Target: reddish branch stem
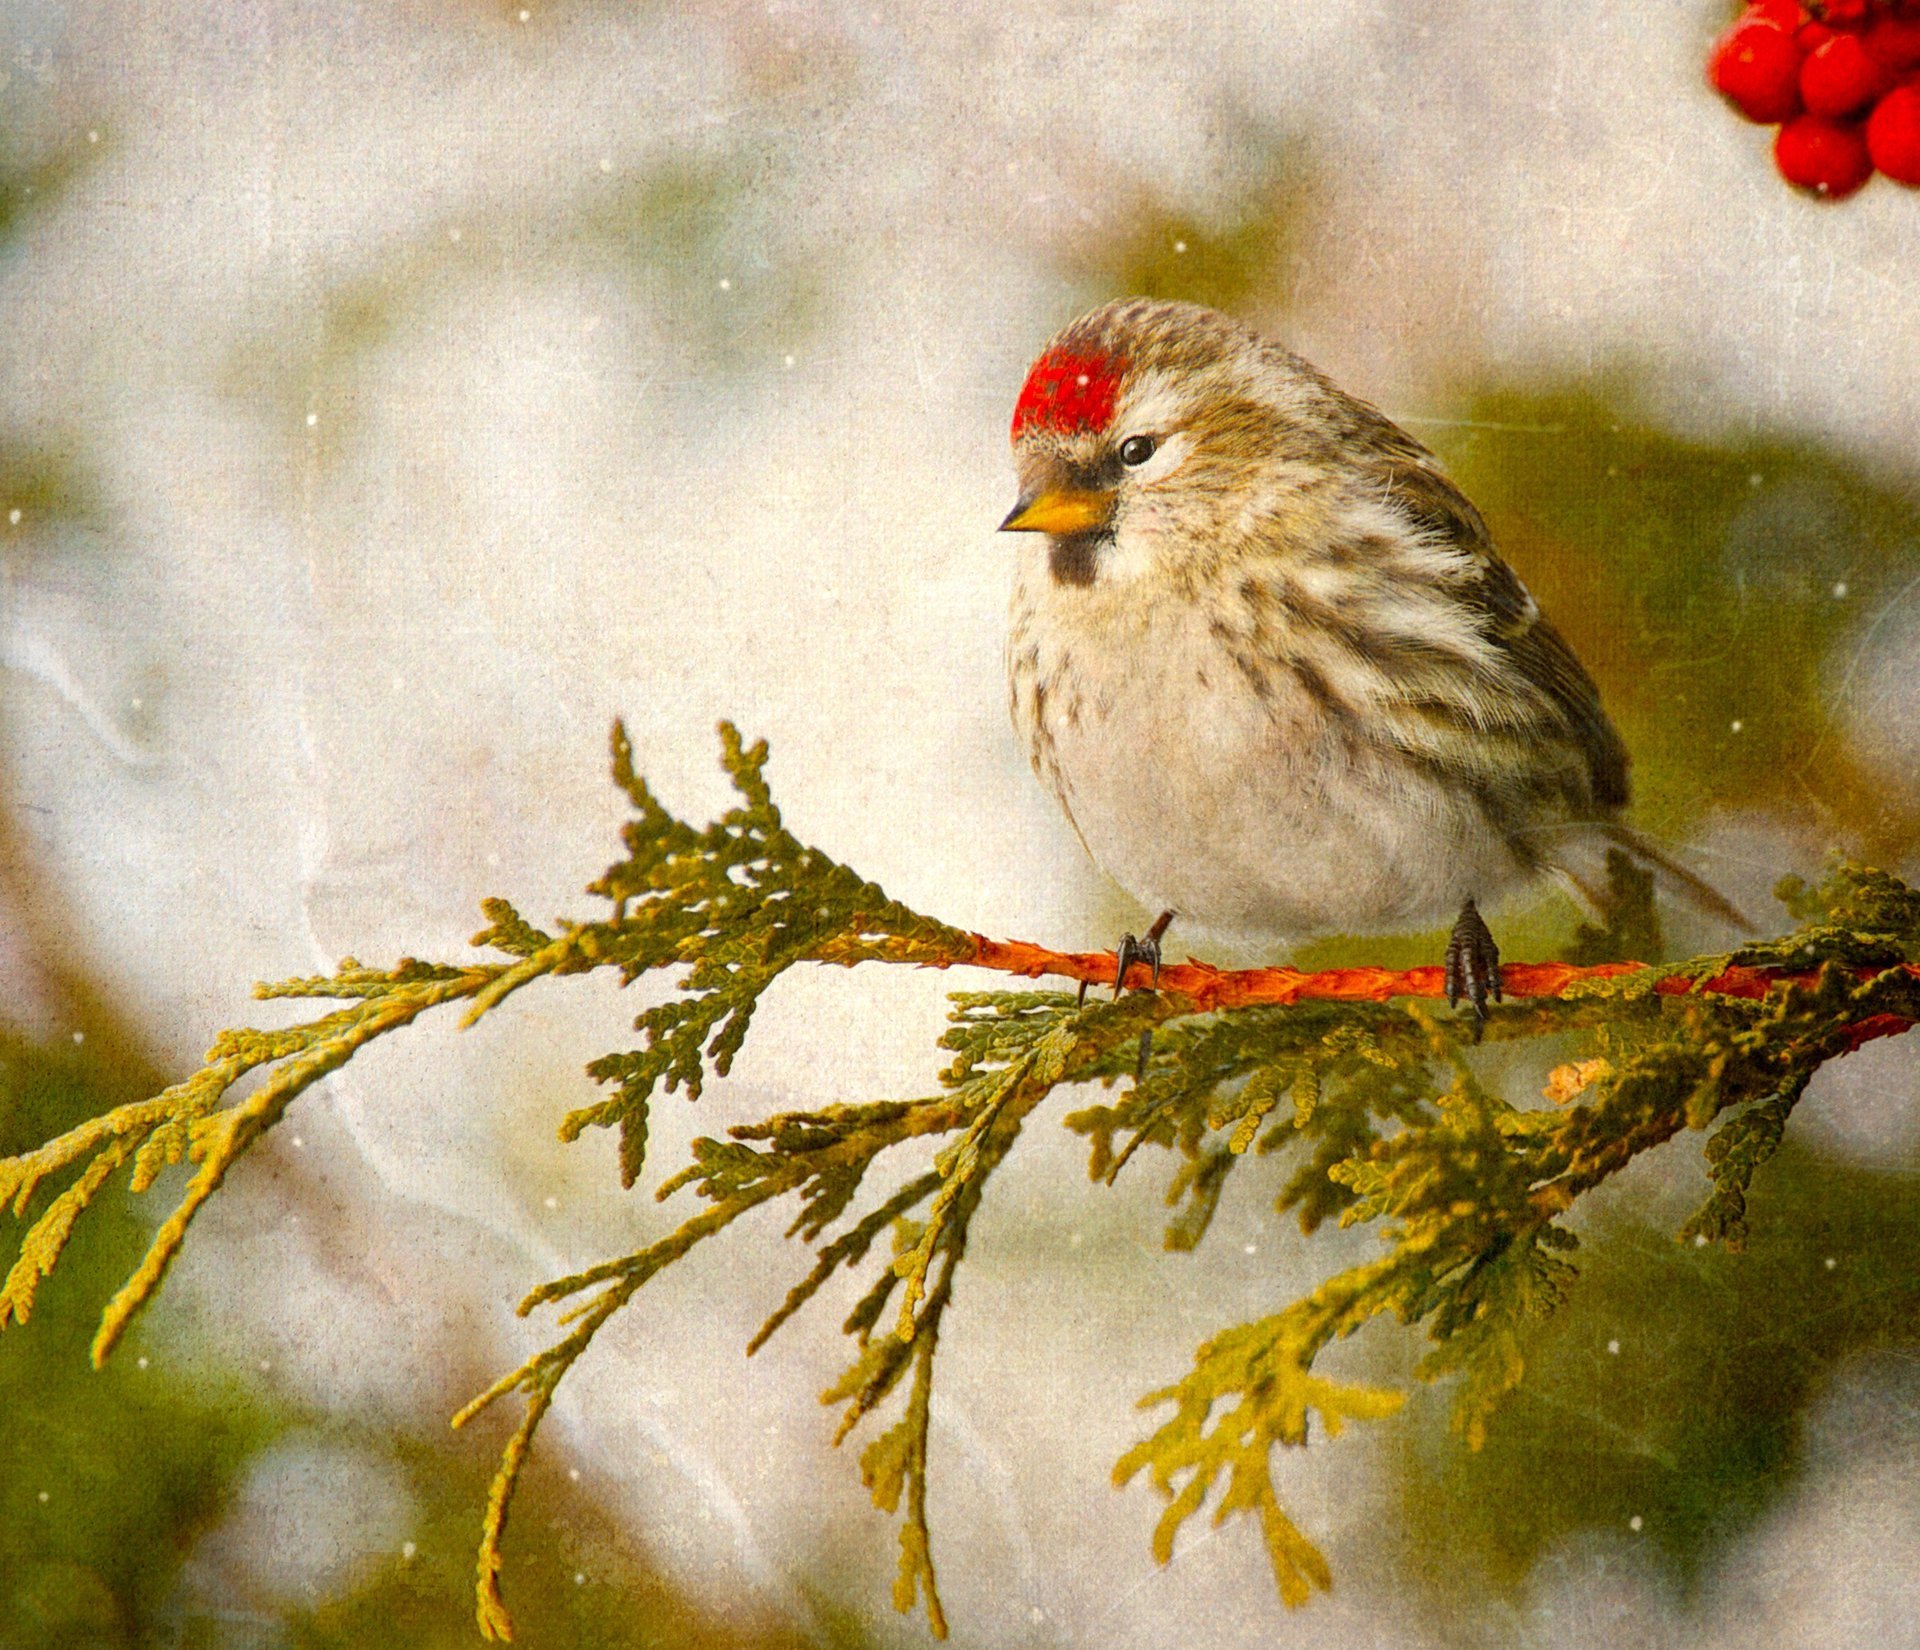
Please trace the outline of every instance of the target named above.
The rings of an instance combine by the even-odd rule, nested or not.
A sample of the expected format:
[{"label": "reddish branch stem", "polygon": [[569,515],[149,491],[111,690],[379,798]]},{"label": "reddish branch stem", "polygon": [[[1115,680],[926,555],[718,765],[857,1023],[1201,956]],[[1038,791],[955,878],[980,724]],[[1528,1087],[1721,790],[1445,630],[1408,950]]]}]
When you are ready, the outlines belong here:
[{"label": "reddish branch stem", "polygon": [[[1186,963],[1163,966],[1159,979],[1162,989],[1190,998],[1201,1012],[1259,1004],[1290,1004],[1306,999],[1381,1001],[1398,996],[1436,998],[1444,995],[1444,970],[1437,965],[1400,971],[1368,966],[1305,973],[1287,966],[1225,971],[1190,958]],[[1045,975],[1096,984],[1113,984],[1116,959],[1112,952],[1068,953],[1021,941],[997,941],[975,934],[968,955],[935,966],[975,966],[1033,979]],[[1645,972],[1650,966],[1632,961],[1582,967],[1564,963],[1506,964],[1501,971],[1504,994],[1510,998],[1560,997],[1574,984]],[[1697,990],[1744,998],[1760,998],[1777,984],[1812,984],[1816,973],[1736,965],[1701,983],[1687,976],[1665,975],[1653,987],[1662,995],[1684,995]],[[1853,1045],[1909,1029],[1915,1022],[1900,1015],[1880,1014],[1854,1026]],[[1147,967],[1136,964],[1129,972],[1128,985],[1142,989],[1151,984]],[[1856,969],[1860,979],[1871,978],[1878,970]],[[1909,964],[1906,971],[1920,978],[1920,967]]]}]

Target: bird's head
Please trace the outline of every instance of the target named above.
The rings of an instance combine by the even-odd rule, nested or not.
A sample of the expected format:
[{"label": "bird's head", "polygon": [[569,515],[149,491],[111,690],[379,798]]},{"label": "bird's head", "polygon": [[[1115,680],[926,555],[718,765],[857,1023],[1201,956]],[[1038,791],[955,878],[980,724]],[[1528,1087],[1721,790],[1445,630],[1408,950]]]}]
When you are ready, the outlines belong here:
[{"label": "bird's head", "polygon": [[1313,369],[1234,320],[1194,305],[1137,299],[1108,304],[1071,323],[1051,340],[1033,365],[1016,403],[1011,427],[1020,497],[1001,530],[1050,534],[1052,574],[1063,583],[1087,585],[1163,572],[1195,573],[1200,562],[1261,527],[1318,456],[1319,404],[1327,387]]}]

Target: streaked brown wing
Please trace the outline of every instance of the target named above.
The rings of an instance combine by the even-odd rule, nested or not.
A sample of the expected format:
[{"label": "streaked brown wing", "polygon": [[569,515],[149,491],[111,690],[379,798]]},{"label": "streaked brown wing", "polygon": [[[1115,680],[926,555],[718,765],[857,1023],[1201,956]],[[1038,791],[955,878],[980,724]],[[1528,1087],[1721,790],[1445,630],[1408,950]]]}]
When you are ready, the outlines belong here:
[{"label": "streaked brown wing", "polygon": [[1511,657],[1515,670],[1547,715],[1547,736],[1557,733],[1580,753],[1587,780],[1587,797],[1568,799],[1579,813],[1610,814],[1624,807],[1629,799],[1629,753],[1601,704],[1598,688],[1571,648],[1543,615],[1517,574],[1498,556],[1480,512],[1444,473],[1434,455],[1372,408],[1365,409],[1378,423],[1368,422],[1362,467],[1377,476],[1384,493],[1413,522],[1470,554],[1478,575],[1463,582],[1457,593],[1485,614],[1485,633]]}]

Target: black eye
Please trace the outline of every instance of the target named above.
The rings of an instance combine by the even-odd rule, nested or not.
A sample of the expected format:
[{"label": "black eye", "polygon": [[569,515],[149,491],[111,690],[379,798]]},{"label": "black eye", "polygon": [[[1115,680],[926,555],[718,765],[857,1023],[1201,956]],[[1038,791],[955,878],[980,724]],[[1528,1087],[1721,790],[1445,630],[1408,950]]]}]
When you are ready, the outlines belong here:
[{"label": "black eye", "polygon": [[1120,447],[1119,454],[1122,463],[1130,467],[1137,467],[1147,462],[1156,451],[1156,442],[1151,436],[1138,435],[1125,439]]}]

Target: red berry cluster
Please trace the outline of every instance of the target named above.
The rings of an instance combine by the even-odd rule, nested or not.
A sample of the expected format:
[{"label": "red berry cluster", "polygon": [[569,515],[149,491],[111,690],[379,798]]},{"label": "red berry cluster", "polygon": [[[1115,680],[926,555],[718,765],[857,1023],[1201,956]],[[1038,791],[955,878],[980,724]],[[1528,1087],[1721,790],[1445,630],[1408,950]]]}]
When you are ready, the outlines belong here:
[{"label": "red berry cluster", "polygon": [[1877,169],[1901,184],[1920,187],[1920,0],[1750,0],[1740,18],[1717,40],[1708,63],[1709,82],[1751,121],[1779,126],[1774,152],[1777,170],[1790,184],[1828,198],[1842,198],[1863,186]]}]

